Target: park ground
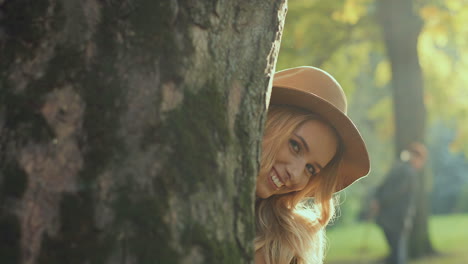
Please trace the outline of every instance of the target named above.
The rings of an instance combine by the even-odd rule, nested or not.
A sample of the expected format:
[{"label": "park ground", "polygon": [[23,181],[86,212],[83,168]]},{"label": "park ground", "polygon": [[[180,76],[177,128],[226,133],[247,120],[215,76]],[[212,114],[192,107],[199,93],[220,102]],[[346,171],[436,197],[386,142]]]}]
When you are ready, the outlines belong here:
[{"label": "park ground", "polygon": [[[380,230],[375,224],[367,222],[362,223],[342,225],[330,229],[327,234],[329,247],[326,259],[325,264],[378,264],[379,260],[385,257],[387,253],[387,247],[383,235]],[[454,215],[431,216],[429,220],[430,236],[437,253],[433,256],[428,257],[416,260],[411,260],[408,264],[464,264],[468,263],[468,214],[452,214]]]}]

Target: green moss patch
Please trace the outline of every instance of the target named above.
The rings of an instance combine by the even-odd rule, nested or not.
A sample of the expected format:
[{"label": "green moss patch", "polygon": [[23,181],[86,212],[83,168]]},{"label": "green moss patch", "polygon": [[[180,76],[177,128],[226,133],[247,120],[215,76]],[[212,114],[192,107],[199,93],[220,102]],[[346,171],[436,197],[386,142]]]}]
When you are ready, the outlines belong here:
[{"label": "green moss patch", "polygon": [[224,179],[217,177],[218,171],[217,156],[220,151],[224,151],[231,140],[228,128],[227,117],[227,112],[223,96],[213,87],[207,87],[197,93],[186,92],[183,102],[180,107],[168,113],[165,118],[165,124],[159,136],[161,140],[168,142],[171,148],[168,160],[169,162],[163,170],[163,176],[166,186],[171,186],[181,190],[185,193],[196,190],[196,186],[201,183],[209,190],[216,188]]}]

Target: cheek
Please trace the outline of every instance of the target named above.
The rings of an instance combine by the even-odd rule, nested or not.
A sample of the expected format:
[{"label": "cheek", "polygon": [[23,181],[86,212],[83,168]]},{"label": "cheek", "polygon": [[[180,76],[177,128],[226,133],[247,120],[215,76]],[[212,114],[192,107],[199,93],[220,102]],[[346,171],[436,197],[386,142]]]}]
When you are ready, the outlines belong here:
[{"label": "cheek", "polygon": [[279,148],[277,153],[276,158],[275,160],[283,162],[288,161],[293,157],[293,156],[289,148],[289,146],[286,142],[286,144],[284,144]]},{"label": "cheek", "polygon": [[304,173],[302,176],[300,184],[300,190],[304,189],[307,186],[311,180],[311,178]]}]

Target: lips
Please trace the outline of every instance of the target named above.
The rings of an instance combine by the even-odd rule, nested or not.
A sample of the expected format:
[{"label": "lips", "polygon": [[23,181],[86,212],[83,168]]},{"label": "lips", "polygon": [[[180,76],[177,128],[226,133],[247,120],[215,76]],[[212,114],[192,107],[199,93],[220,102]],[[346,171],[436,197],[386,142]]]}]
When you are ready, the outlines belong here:
[{"label": "lips", "polygon": [[277,189],[278,189],[285,185],[280,176],[277,174],[275,169],[273,167],[272,169],[269,176],[270,176],[269,178],[276,188]]}]

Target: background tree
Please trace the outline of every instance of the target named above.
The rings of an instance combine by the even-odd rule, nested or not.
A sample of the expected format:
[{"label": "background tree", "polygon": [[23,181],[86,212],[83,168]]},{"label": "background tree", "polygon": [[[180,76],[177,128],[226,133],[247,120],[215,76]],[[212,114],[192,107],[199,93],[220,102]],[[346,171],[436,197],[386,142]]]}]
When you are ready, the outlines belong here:
[{"label": "background tree", "polygon": [[268,84],[276,62],[286,5],[284,0],[266,1],[158,1],[147,0],[119,1],[75,0],[59,1],[0,1],[0,168],[0,263],[251,263],[253,258],[254,221],[254,181],[257,171]]},{"label": "background tree", "polygon": [[[384,39],[391,66],[393,95],[393,108],[395,120],[395,150],[396,158],[399,158],[399,153],[403,150],[413,141],[425,142],[426,112],[424,103],[423,76],[418,55],[418,40],[423,24],[415,10],[413,1],[401,0],[383,0],[377,2],[378,11],[377,16],[382,26]],[[427,221],[428,223],[428,174],[420,173],[418,188],[412,191],[417,193],[415,223],[410,238],[410,256],[419,257],[434,252],[429,239]]]}]

